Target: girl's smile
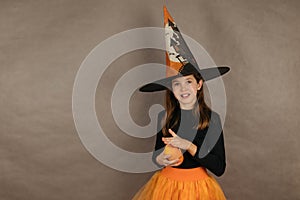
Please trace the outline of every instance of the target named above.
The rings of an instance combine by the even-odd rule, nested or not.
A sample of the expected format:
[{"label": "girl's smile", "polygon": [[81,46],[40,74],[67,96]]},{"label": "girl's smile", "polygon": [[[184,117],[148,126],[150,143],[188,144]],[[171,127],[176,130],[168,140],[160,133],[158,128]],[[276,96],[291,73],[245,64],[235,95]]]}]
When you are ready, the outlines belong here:
[{"label": "girl's smile", "polygon": [[183,98],[186,98],[190,96],[190,94],[188,93],[183,94],[179,95]]}]

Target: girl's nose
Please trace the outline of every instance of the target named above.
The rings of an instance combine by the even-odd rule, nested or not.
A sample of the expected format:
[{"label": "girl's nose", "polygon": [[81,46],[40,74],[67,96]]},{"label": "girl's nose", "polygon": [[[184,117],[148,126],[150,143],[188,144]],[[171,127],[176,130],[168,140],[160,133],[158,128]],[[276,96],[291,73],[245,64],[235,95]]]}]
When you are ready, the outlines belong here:
[{"label": "girl's nose", "polygon": [[182,84],[180,89],[182,90],[180,91],[185,91],[187,88],[185,84]]}]

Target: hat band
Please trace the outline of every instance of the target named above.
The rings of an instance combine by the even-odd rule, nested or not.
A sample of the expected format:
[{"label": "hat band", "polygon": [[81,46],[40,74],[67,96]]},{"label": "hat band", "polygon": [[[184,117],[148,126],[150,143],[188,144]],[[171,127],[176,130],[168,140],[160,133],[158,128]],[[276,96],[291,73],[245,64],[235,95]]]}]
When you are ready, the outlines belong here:
[{"label": "hat band", "polygon": [[167,60],[166,66],[167,64],[166,71],[166,78],[173,76],[179,75],[177,74],[179,73],[181,68],[182,68],[182,64],[177,62],[173,62],[169,60]]}]

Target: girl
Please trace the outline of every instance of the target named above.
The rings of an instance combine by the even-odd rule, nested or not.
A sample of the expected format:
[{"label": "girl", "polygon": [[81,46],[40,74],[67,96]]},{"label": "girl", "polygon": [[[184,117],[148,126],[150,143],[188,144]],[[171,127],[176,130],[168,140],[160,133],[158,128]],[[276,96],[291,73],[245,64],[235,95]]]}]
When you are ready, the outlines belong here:
[{"label": "girl", "polygon": [[[164,169],[155,173],[145,186],[134,196],[133,200],[224,200],[225,197],[219,185],[213,177],[206,172],[208,170],[217,176],[221,176],[224,172],[226,166],[223,133],[219,116],[208,107],[204,100],[203,87],[203,82],[223,74],[229,71],[229,67],[220,67],[201,70],[195,68],[192,64],[188,63],[177,70],[178,74],[143,86],[139,91],[148,92],[157,91],[166,89],[166,111],[161,112],[159,115],[158,131],[156,139],[155,150],[153,154],[153,162]],[[164,149],[166,145],[170,145],[183,151],[183,161],[180,163],[178,158],[174,159],[170,159],[170,155],[167,155]],[[206,148],[207,152],[204,157],[199,157],[200,148]],[[216,138],[216,140],[203,144],[205,137],[212,138]]]}]

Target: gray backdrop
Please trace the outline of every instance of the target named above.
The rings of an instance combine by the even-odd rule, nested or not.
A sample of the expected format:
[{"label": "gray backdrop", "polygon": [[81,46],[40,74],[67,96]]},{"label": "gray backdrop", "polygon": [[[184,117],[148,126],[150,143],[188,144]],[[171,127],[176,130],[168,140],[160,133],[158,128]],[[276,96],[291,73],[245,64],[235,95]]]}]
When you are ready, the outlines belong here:
[{"label": "gray backdrop", "polygon": [[[228,164],[225,174],[218,179],[228,199],[262,200],[271,199],[300,199],[299,118],[299,75],[300,19],[300,2],[296,0],[284,1],[278,0],[252,1],[240,0],[162,1],[138,0],[116,1],[77,0],[35,1],[12,1],[0,0],[0,71],[1,106],[0,125],[0,199],[45,199],[129,199],[154,173],[125,173],[107,167],[90,155],[81,142],[76,131],[72,114],[72,90],[76,74],[83,60],[94,47],[112,35],[129,29],[149,26],[162,27],[163,20],[162,7],[166,3],[180,30],[200,43],[208,52],[218,65],[225,64],[231,66],[231,72],[224,77],[227,99],[227,113],[224,130]],[[111,90],[118,79],[127,71],[137,65],[152,62],[164,63],[164,55],[162,51],[154,50],[141,50],[124,55],[111,64],[98,84],[96,99],[96,110],[101,124],[112,142],[124,149],[140,152],[148,152],[153,148],[154,138],[136,139],[123,134],[114,123],[110,109]],[[162,94],[141,94],[137,92],[132,97],[130,107],[131,113],[137,124],[144,125],[148,123],[149,119],[146,114],[150,105],[154,103],[162,103]]]}]

